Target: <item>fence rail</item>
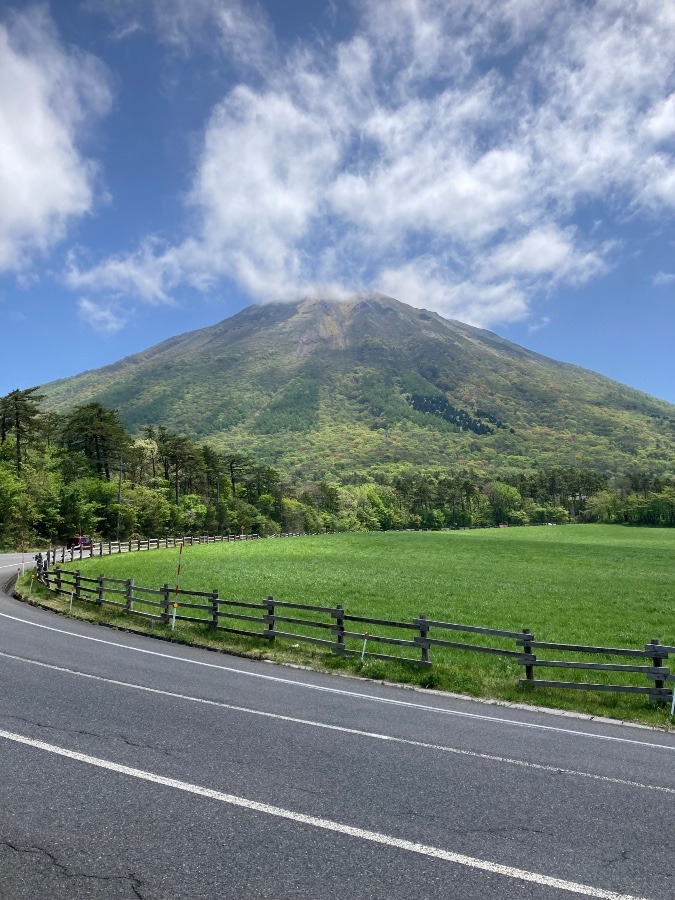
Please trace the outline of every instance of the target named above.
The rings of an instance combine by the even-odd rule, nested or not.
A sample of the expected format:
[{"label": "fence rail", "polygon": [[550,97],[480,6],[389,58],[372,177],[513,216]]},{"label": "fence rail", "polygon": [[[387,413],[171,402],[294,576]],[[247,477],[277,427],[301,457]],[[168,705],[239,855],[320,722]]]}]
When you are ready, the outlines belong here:
[{"label": "fence rail", "polygon": [[[240,533],[215,535],[204,534],[145,539],[130,539],[123,541],[95,541],[88,547],[81,546],[68,548],[64,546],[56,549],[51,549],[45,552],[45,557],[53,563],[59,562],[63,563],[108,555],[154,549],[162,549],[175,548],[181,545],[189,546],[212,543],[248,541],[261,539],[261,535]],[[269,536],[274,538],[296,537],[307,536],[300,532],[286,532]]]},{"label": "fence rail", "polygon": [[[524,667],[525,675],[519,682],[523,686],[591,691],[607,691],[644,695],[653,702],[672,702],[675,689],[666,686],[675,679],[664,663],[675,649],[654,638],[641,649],[618,648],[538,641],[528,628],[520,632],[438,621],[421,615],[410,622],[396,621],[349,614],[342,605],[324,606],[276,600],[272,595],[259,602],[220,597],[218,591],[191,591],[165,584],[160,589],[136,585],[133,579],[114,579],[102,574],[91,578],[78,571],[53,567],[60,552],[51,550],[46,556],[37,555],[37,577],[49,590],[101,606],[108,605],[168,625],[180,621],[203,624],[208,628],[272,643],[278,638],[322,646],[343,657],[357,656],[431,667],[430,648],[503,656]],[[615,673],[646,678],[652,684],[600,683],[535,678],[537,668]],[[535,651],[628,658],[636,661],[629,663],[540,658]],[[515,648],[463,642],[429,634],[437,635],[449,631],[514,642]],[[367,645],[402,648],[404,655],[369,650]],[[213,542],[215,537],[204,537],[191,543]],[[372,633],[370,627],[382,628],[391,633]],[[351,630],[351,623],[361,626],[364,630]],[[137,542],[149,549],[152,542]],[[227,535],[214,540],[227,540]],[[643,658],[646,664],[637,664]]]}]

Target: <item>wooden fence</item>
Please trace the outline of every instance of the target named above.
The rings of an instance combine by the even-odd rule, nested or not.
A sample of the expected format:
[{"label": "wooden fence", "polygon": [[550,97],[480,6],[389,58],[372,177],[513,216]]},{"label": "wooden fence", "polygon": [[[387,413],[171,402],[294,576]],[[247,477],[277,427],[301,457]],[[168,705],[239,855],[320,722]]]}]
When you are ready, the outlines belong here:
[{"label": "wooden fence", "polygon": [[[54,551],[48,557],[37,556],[37,578],[49,589],[77,600],[114,607],[174,627],[176,620],[201,624],[208,628],[273,643],[278,638],[321,646],[341,656],[359,656],[426,667],[431,666],[430,652],[433,647],[462,652],[496,655],[513,661],[525,669],[522,686],[618,692],[645,695],[650,701],[666,703],[673,699],[673,689],[666,684],[675,680],[664,663],[670,654],[675,654],[675,646],[667,646],[654,639],[641,650],[539,642],[528,628],[518,632],[445,622],[420,616],[409,623],[348,614],[342,605],[324,606],[278,601],[272,595],[259,602],[220,598],[218,591],[191,591],[164,584],[160,589],[137,586],[132,579],[114,579],[102,574],[94,578],[85,576],[79,571],[50,567]],[[604,683],[536,679],[534,670],[539,667],[568,670],[613,673],[646,678],[650,684]],[[646,664],[539,658],[535,650],[573,655],[579,654],[650,661]],[[513,641],[512,648],[449,639],[448,632],[477,636],[476,639],[498,639],[501,644]],[[399,649],[402,655],[372,651],[372,646]]]},{"label": "wooden fence", "polygon": [[[59,562],[63,563],[107,555],[146,550],[175,548],[181,545],[190,546],[207,543],[234,542],[261,539],[259,534],[239,534],[211,535],[206,534],[177,537],[173,536],[169,537],[148,539],[131,539],[123,541],[95,541],[88,547],[79,546],[70,548],[62,547],[45,551],[44,557],[52,564]],[[272,538],[279,538],[307,536],[299,532],[289,532],[268,536]]]}]

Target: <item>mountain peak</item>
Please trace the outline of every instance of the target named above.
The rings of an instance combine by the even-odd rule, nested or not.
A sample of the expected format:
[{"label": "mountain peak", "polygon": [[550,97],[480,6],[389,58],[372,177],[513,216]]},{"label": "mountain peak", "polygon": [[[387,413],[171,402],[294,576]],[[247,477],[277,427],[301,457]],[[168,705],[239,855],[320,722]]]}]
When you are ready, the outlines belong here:
[{"label": "mountain peak", "polygon": [[250,307],[214,326],[178,336],[110,366],[43,387],[49,407],[62,411],[93,399],[118,410],[132,431],[156,424],[225,449],[242,450],[300,477],[377,466],[472,467],[488,472],[567,464],[615,472],[641,466],[660,473],[675,462],[675,407],[580,368],[547,359],[492,334],[407,305],[382,294],[364,293],[337,299],[317,296]]}]

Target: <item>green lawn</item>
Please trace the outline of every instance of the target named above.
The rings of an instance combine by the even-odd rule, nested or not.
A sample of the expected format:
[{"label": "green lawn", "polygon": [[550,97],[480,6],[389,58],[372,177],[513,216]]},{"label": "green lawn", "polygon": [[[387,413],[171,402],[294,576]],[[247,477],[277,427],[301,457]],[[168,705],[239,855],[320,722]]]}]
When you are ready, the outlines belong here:
[{"label": "green lawn", "polygon": [[[434,619],[517,631],[527,626],[539,640],[641,649],[652,637],[675,646],[675,530],[633,529],[611,526],[558,526],[431,533],[368,533],[184,547],[180,587],[197,590],[218,589],[221,597],[257,602],[270,595],[280,600],[330,606],[340,603],[352,614],[407,621],[421,614]],[[643,698],[542,689],[526,693],[516,685],[523,669],[510,660],[431,647],[432,671],[411,671],[403,665],[371,661],[361,668],[374,677],[400,678],[467,693],[582,709],[593,713],[661,721],[664,713],[652,710]],[[137,584],[152,587],[175,583],[178,552],[162,550],[74,563],[84,574],[134,578]],[[336,667],[346,664],[332,655],[301,646],[294,654],[300,660]],[[571,674],[539,669],[536,677],[569,679]],[[456,640],[477,640],[438,630],[431,636]],[[410,649],[373,647],[375,651],[410,654]],[[354,632],[369,628],[353,624]],[[497,645],[515,648],[508,640]],[[182,625],[185,634],[195,626]],[[636,684],[648,684],[638,676]],[[410,637],[405,631],[395,636]]]}]

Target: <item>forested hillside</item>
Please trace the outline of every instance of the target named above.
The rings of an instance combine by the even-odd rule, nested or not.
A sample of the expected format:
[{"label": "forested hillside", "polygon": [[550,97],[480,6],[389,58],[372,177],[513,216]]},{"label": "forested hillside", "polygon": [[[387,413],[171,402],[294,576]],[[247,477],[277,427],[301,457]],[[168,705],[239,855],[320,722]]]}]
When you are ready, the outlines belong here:
[{"label": "forested hillside", "polygon": [[219,451],[243,453],[279,469],[284,479],[293,481],[369,477],[375,472],[391,480],[409,469],[471,470],[482,476],[514,479],[520,472],[558,467],[593,470],[611,478],[643,470],[664,478],[675,470],[675,407],[589,371],[542,357],[495,335],[379,295],[369,295],[338,303],[318,299],[251,307],[212,327],[182,335],[107,367],[42,387],[45,408],[62,414],[85,402],[98,402],[117,411],[130,432],[138,436],[148,427],[163,427],[197,441],[206,441]]},{"label": "forested hillside", "polygon": [[337,479],[333,477],[288,481],[276,468],[234,449],[220,451],[157,426],[132,437],[116,412],[96,402],[81,404],[63,416],[41,410],[41,396],[35,388],[0,397],[0,547],[6,549],[56,543],[83,532],[109,539],[203,532],[274,534],[283,531],[368,530],[561,523],[573,520],[675,526],[675,482],[637,469],[627,476],[611,480],[600,472],[575,468],[543,468],[500,479],[469,470],[402,468],[394,474],[380,471]]}]

